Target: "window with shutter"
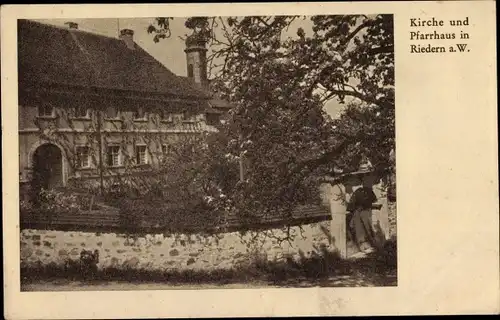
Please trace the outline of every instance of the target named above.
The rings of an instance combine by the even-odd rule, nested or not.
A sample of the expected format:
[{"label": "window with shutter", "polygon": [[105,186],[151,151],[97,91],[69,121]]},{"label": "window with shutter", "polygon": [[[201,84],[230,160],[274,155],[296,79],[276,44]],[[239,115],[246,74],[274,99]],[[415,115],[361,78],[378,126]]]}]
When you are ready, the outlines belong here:
[{"label": "window with shutter", "polygon": [[147,159],[146,146],[136,146],[136,164],[147,164]]},{"label": "window with shutter", "polygon": [[89,147],[87,146],[77,146],[76,149],[76,164],[78,168],[86,168],[90,167],[90,156]]},{"label": "window with shutter", "polygon": [[121,165],[120,164],[120,147],[118,146],[108,146],[107,149],[107,164],[109,167],[113,167]]}]

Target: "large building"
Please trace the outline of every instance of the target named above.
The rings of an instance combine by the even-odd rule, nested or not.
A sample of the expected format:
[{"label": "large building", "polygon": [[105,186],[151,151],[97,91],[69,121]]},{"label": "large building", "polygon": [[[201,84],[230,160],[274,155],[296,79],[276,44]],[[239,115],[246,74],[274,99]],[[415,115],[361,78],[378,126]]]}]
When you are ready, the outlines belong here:
[{"label": "large building", "polygon": [[47,188],[65,186],[87,187],[110,183],[114,177],[131,175],[152,169],[160,163],[163,157],[168,156],[170,146],[183,137],[203,132],[217,130],[221,115],[229,108],[228,104],[214,97],[208,90],[205,43],[196,37],[186,39],[186,61],[188,77],[181,77],[174,74],[134,42],[134,31],[129,29],[121,30],[118,39],[79,30],[77,23],[68,23],[66,28],[49,25],[27,20],[18,20],[19,141],[20,181],[22,186],[34,181],[39,186]]},{"label": "large building", "polygon": [[[170,147],[183,138],[202,133],[216,131],[230,105],[210,92],[207,74],[206,43],[194,34],[186,39],[186,59],[187,77],[177,76],[135,43],[133,30],[127,29],[121,30],[118,38],[108,37],[80,30],[75,23],[69,23],[67,28],[58,27],[27,20],[18,20],[18,53],[19,157],[21,186],[94,188],[111,184],[128,177],[141,176],[155,168],[169,155]],[[345,196],[352,191],[352,185],[360,185],[359,181],[351,177],[352,183],[330,182],[321,186],[322,205],[300,207],[294,213],[296,223],[327,220],[332,212],[345,219]],[[339,232],[345,233],[345,224],[339,224]],[[377,196],[382,199],[383,195],[377,191]]]}]

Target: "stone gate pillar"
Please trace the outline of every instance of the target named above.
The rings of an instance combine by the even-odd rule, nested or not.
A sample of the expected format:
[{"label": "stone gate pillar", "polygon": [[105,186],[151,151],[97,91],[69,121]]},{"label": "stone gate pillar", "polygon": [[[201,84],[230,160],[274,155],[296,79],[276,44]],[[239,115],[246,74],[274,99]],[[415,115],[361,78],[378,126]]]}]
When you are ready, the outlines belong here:
[{"label": "stone gate pillar", "polygon": [[343,258],[347,258],[347,235],[346,216],[347,212],[337,197],[338,197],[338,193],[335,192],[335,188],[340,188],[337,186],[329,185],[327,194],[330,208],[331,218],[330,230],[330,234],[333,240],[333,244],[335,248],[339,251],[340,256]]},{"label": "stone gate pillar", "polygon": [[389,212],[387,195],[386,191],[382,189],[381,183],[380,183],[374,187],[374,192],[377,198],[377,203],[381,204],[382,206],[380,210],[373,210],[372,218],[374,230],[375,230],[378,236],[378,240],[380,241],[380,245],[383,245],[385,241],[389,239]]}]

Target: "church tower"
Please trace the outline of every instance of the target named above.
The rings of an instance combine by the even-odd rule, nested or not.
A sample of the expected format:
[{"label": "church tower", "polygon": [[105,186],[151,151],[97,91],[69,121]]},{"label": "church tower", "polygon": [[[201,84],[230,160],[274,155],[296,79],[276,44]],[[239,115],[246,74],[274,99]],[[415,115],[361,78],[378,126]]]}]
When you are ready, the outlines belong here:
[{"label": "church tower", "polygon": [[192,79],[195,83],[208,90],[207,67],[207,54],[206,41],[200,34],[196,32],[186,38],[185,42],[186,46],[185,53],[186,53],[187,71],[188,78]]}]

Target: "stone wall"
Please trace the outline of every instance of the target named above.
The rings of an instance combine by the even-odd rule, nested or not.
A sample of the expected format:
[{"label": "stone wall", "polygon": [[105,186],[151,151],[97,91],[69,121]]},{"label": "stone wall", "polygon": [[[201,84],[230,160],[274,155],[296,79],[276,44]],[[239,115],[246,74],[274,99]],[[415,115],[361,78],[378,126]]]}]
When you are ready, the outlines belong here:
[{"label": "stone wall", "polygon": [[91,250],[99,250],[100,255],[99,268],[107,268],[155,270],[184,270],[188,269],[201,270],[229,269],[248,262],[256,258],[278,261],[290,257],[296,260],[302,255],[309,256],[317,254],[321,251],[321,247],[326,246],[331,250],[335,250],[329,235],[330,221],[325,221],[291,228],[290,234],[295,237],[293,241],[280,243],[272,236],[281,236],[285,235],[284,231],[276,229],[258,233],[250,232],[243,234],[236,232],[213,235],[192,234],[168,235],[161,234],[141,236],[122,235],[110,233],[93,233],[38,230],[21,230],[21,267],[34,267],[42,265],[63,265],[70,260],[78,260],[82,249]]},{"label": "stone wall", "polygon": [[388,218],[390,226],[389,233],[389,237],[392,238],[397,237],[397,206],[396,202],[392,202],[388,204],[388,209],[389,213],[388,214]]}]

